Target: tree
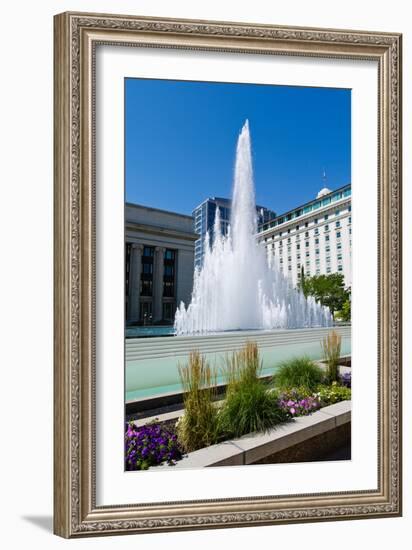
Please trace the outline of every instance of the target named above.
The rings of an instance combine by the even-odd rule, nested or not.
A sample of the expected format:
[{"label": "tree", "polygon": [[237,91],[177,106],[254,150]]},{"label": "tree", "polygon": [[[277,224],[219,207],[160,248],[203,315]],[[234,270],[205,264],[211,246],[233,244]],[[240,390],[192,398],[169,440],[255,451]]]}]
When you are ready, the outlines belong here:
[{"label": "tree", "polygon": [[[329,307],[332,314],[343,309],[345,302],[350,301],[350,289],[345,289],[344,282],[344,276],[340,273],[332,273],[334,274],[322,275],[317,275],[310,277],[302,277],[299,286],[304,294],[306,296],[310,295],[312,296],[323,305]],[[347,311],[347,305],[345,307]]]}]

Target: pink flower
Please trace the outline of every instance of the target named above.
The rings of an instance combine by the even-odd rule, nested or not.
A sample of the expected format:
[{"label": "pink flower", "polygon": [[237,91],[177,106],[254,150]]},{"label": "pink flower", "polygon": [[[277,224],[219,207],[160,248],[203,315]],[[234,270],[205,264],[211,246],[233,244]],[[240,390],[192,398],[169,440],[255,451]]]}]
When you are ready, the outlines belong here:
[{"label": "pink flower", "polygon": [[292,415],[295,414],[296,411],[294,407],[291,407],[290,410],[290,412]]}]

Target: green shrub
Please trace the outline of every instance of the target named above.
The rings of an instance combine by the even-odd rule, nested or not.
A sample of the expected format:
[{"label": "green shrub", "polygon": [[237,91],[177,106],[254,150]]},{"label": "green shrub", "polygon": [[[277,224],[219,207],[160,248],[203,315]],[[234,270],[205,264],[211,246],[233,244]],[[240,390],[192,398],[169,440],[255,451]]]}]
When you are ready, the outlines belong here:
[{"label": "green shrub", "polygon": [[183,366],[179,365],[178,368],[182,385],[185,392],[184,397],[184,413],[177,424],[176,428],[178,439],[180,443],[186,452],[190,452],[213,444],[217,442],[218,438],[217,409],[214,401],[216,397],[216,376],[211,370],[204,357],[197,352],[192,352],[189,357],[189,361],[187,365]]},{"label": "green shrub", "polygon": [[341,336],[335,331],[333,330],[327,334],[327,335],[321,342],[324,357],[327,367],[327,378],[329,383],[335,382],[338,380],[339,372],[339,363],[341,348]]},{"label": "green shrub", "polygon": [[279,407],[277,394],[269,390],[267,384],[259,378],[262,368],[256,343],[249,343],[238,352],[234,352],[228,360],[225,372],[227,384],[226,398],[219,412],[219,426],[221,431],[230,437],[238,437],[248,433],[266,431],[285,419],[285,415]]},{"label": "green shrub", "polygon": [[321,402],[321,406],[325,406],[337,403],[338,402],[351,399],[351,389],[344,386],[340,386],[335,381],[331,386],[322,385],[317,388],[315,394]]},{"label": "green shrub", "polygon": [[282,390],[286,390],[300,387],[312,391],[321,383],[323,382],[324,374],[321,368],[315,363],[307,357],[297,357],[281,363],[274,376],[274,380],[275,386]]}]

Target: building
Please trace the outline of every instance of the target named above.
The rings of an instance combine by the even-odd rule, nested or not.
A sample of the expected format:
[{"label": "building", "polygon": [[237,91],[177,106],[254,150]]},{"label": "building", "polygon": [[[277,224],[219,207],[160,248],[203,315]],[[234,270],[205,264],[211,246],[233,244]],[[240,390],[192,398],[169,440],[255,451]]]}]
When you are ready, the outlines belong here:
[{"label": "building", "polygon": [[269,253],[275,256],[283,273],[290,276],[295,286],[299,280],[302,267],[306,276],[312,275],[327,274],[336,272],[344,274],[345,286],[351,286],[352,281],[351,268],[351,185],[349,184],[333,191],[323,187],[315,199],[280,216],[259,226],[258,238],[266,247]]},{"label": "building", "polygon": [[[213,229],[216,211],[219,207],[221,219],[221,226],[223,234],[226,234],[230,222],[231,208],[231,200],[219,197],[209,197],[193,210],[193,216],[194,230],[199,236],[195,243],[195,265],[201,268],[205,251],[205,238],[208,231],[213,241]],[[276,217],[276,213],[266,208],[260,206],[256,206],[258,219],[258,224],[263,224]]]},{"label": "building", "polygon": [[173,322],[177,305],[182,301],[189,304],[193,285],[194,244],[198,236],[193,231],[193,217],[130,203],[125,204],[125,314],[127,323],[149,324],[153,323],[165,324]]}]

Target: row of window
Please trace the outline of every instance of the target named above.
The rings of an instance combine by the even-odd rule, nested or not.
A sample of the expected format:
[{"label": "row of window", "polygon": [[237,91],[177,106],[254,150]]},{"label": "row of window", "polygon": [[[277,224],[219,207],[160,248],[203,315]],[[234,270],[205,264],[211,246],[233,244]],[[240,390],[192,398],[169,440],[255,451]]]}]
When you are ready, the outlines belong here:
[{"label": "row of window", "polygon": [[[337,220],[335,223],[335,227],[336,229],[340,229],[342,227],[341,222],[341,220]],[[324,232],[326,233],[330,231],[330,225],[325,223],[324,228]],[[305,239],[310,237],[310,231],[305,231],[304,235]],[[319,228],[315,228],[313,232],[315,236],[320,234],[319,232]],[[275,235],[271,236],[273,237],[265,237],[265,242],[266,242],[271,239],[273,240],[275,239]],[[296,235],[295,240],[298,241],[300,240],[300,235]],[[291,241],[291,237],[288,237],[286,242],[290,243]],[[348,225],[351,224],[351,217],[349,217],[348,221]],[[282,232],[281,232],[276,235],[276,236],[280,237],[282,236]],[[279,240],[279,245],[282,246],[283,240]],[[351,233],[351,228],[349,228],[349,232]],[[298,229],[298,225],[296,229]],[[290,232],[290,230],[287,231]]]},{"label": "row of window", "polygon": [[[308,213],[318,209],[323,206],[326,206],[331,203],[351,195],[351,189],[349,188],[342,192],[339,192],[335,194],[296,210],[290,213],[280,217],[262,226],[261,231],[264,231],[270,228],[277,226]],[[336,208],[335,215],[339,215],[342,211]],[[315,223],[318,223],[318,219],[315,217]],[[307,227],[308,222],[304,225]],[[350,205],[349,210],[350,212]]]},{"label": "row of window", "polygon": [[[343,266],[344,265],[340,264],[337,267],[337,271],[340,273],[344,272],[343,271]],[[311,276],[311,271],[309,270],[309,266],[307,266],[307,268],[305,272],[305,275],[309,277]],[[326,273],[328,274],[332,273],[332,269],[331,266],[327,266],[326,269]],[[321,274],[321,272],[320,268],[316,268],[315,271],[316,276]],[[300,267],[296,274],[298,279],[301,277]],[[292,272],[292,266],[288,265],[288,272]],[[280,267],[280,270],[283,274],[283,267]]]}]

